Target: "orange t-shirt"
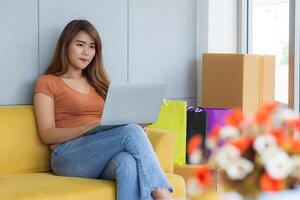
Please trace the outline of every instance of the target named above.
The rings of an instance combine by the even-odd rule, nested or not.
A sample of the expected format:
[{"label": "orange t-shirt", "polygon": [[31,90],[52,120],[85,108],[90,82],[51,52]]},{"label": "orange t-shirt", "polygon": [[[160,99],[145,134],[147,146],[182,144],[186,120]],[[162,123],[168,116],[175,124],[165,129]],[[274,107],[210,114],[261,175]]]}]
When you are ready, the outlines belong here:
[{"label": "orange t-shirt", "polygon": [[57,76],[53,75],[43,75],[38,78],[35,86],[34,93],[42,93],[47,95],[54,100],[54,108],[55,120],[56,128],[69,128],[84,125],[96,123],[100,122],[103,110],[104,105],[104,101],[102,97],[96,92],[95,88],[91,86],[90,92],[86,94],[81,93],[73,89],[65,83],[62,79]]}]

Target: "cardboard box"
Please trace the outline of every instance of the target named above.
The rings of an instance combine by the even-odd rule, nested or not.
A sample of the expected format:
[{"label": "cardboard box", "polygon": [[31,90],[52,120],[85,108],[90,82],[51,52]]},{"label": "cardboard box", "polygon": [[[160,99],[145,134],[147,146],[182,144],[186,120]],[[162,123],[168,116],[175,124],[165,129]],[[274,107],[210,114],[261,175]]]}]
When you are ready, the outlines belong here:
[{"label": "cardboard box", "polygon": [[202,106],[204,107],[227,108],[240,107],[245,113],[254,112],[266,102],[274,102],[275,82],[275,56],[268,56],[240,54],[203,54],[202,77]]}]

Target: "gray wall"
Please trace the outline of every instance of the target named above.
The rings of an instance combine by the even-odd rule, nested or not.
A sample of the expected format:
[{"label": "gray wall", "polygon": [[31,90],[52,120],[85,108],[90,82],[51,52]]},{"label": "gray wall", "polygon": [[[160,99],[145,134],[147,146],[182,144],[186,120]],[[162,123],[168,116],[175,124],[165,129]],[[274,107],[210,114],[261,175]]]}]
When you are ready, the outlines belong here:
[{"label": "gray wall", "polygon": [[197,0],[107,0],[29,0],[25,1],[15,0],[0,0],[0,36],[2,40],[0,50],[0,105],[25,104],[32,104],[32,91],[35,79],[42,74],[50,61],[58,38],[64,26],[72,19],[84,18],[90,20],[97,28],[102,38],[104,50],[104,63],[112,81],[130,82],[153,81],[165,81],[168,85],[166,93],[166,98],[179,99],[187,99],[191,104],[195,104],[196,98],[196,69],[197,65],[196,42]]},{"label": "gray wall", "polygon": [[112,81],[124,82],[163,81],[167,83],[166,99],[186,99],[190,105],[196,105],[197,93],[197,74],[202,73],[196,70],[199,65],[199,53],[205,52],[205,47],[211,45],[206,43],[204,48],[198,42],[202,40],[199,35],[207,35],[210,31],[204,27],[199,27],[199,11],[203,2],[208,4],[209,0],[83,0],[0,0],[0,36],[1,40],[0,51],[0,105],[32,104],[32,91],[36,78],[43,73],[51,59],[59,35],[66,24],[73,19],[83,18],[91,21],[97,28],[102,38],[104,50],[104,63]]},{"label": "gray wall", "polygon": [[35,80],[38,75],[38,5],[36,0],[21,1],[15,0],[0,0],[0,37],[1,41],[0,50],[0,105],[15,104],[21,104],[30,103],[32,98],[32,88]]}]

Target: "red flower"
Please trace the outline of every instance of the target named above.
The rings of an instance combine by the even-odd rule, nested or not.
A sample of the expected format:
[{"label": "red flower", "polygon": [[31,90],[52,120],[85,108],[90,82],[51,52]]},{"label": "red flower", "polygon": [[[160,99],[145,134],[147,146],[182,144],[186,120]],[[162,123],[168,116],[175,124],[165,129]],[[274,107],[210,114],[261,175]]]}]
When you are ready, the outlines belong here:
[{"label": "red flower", "polygon": [[226,122],[228,125],[232,125],[233,126],[238,127],[244,118],[244,116],[241,110],[242,109],[237,108],[233,108],[235,109],[232,109],[232,111],[227,117]]},{"label": "red flower", "polygon": [[269,134],[271,134],[276,140],[276,142],[279,146],[288,151],[291,150],[293,143],[293,138],[289,135],[286,133],[285,133],[283,129],[274,129],[272,130],[271,130]]},{"label": "red flower", "polygon": [[196,169],[195,174],[196,178],[199,183],[200,184],[205,188],[206,188],[210,187],[213,183],[213,176],[211,171],[207,165],[201,165]]},{"label": "red flower", "polygon": [[300,119],[296,119],[298,120],[295,120],[294,124],[296,124],[294,126],[299,133],[300,131]]},{"label": "red flower", "polygon": [[292,126],[294,128],[299,132],[300,132],[300,118],[296,120],[294,120],[288,121],[288,124]]},{"label": "red flower", "polygon": [[197,149],[201,147],[201,144],[202,140],[200,136],[198,135],[193,136],[190,140],[189,139],[187,150],[187,154],[190,155]]},{"label": "red flower", "polygon": [[270,114],[270,113],[265,110],[259,110],[256,114],[255,119],[256,123],[260,125],[265,123],[269,120]]},{"label": "red flower", "polygon": [[263,105],[262,110],[267,111],[265,112],[270,113],[274,111],[278,106],[278,104],[274,102],[272,103],[267,103]]},{"label": "red flower", "polygon": [[300,153],[300,140],[293,140],[293,146],[292,150],[296,153]]},{"label": "red flower", "polygon": [[208,135],[209,139],[216,140],[219,138],[219,133],[220,127],[218,125],[214,125],[212,129],[211,130]]},{"label": "red flower", "polygon": [[249,149],[251,147],[254,141],[254,138],[251,136],[246,136],[244,137],[232,140],[229,141],[229,143],[233,145],[239,149],[242,155],[247,149]]},{"label": "red flower", "polygon": [[284,189],[285,181],[285,179],[281,179],[279,180],[273,179],[266,171],[260,179],[260,187],[262,191],[269,192],[273,192],[278,191]]},{"label": "red flower", "polygon": [[269,119],[271,115],[271,114],[278,106],[278,104],[274,102],[275,103],[268,103],[263,105],[261,109],[257,111],[255,118],[255,121],[260,125],[266,123]]}]

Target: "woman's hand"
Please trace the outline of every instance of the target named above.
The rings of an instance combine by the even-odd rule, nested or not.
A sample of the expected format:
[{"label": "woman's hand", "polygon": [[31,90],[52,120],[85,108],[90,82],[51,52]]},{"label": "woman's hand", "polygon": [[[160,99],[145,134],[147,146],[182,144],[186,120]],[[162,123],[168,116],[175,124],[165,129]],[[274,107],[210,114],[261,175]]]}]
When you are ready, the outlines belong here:
[{"label": "woman's hand", "polygon": [[147,127],[143,127],[145,133],[148,134],[148,130]]},{"label": "woman's hand", "polygon": [[[84,136],[86,132],[94,128],[100,124],[98,123],[94,123],[96,124],[83,125],[79,127],[76,128],[80,129],[80,133],[78,134],[81,134],[77,137],[81,137]],[[50,145],[50,149],[52,150],[57,146],[62,143],[63,143],[62,141],[61,143],[51,144]]]},{"label": "woman's hand", "polygon": [[150,123],[146,124],[140,124],[140,126],[144,129],[145,133],[148,133],[148,128],[146,127],[152,124]]}]

